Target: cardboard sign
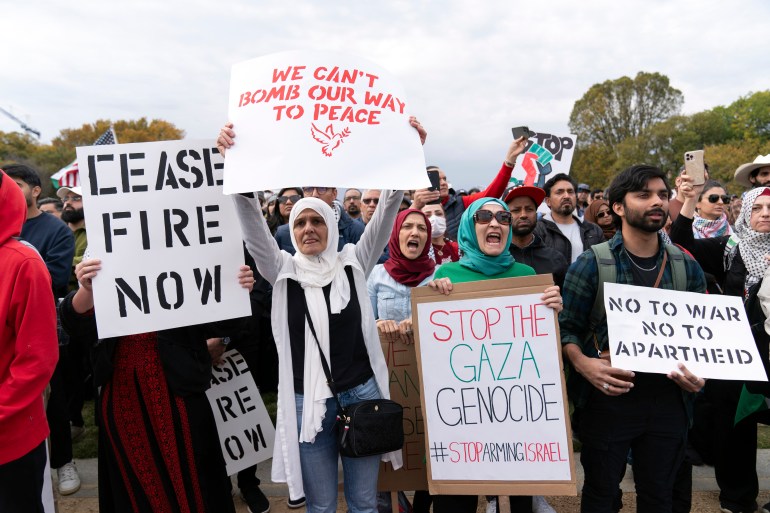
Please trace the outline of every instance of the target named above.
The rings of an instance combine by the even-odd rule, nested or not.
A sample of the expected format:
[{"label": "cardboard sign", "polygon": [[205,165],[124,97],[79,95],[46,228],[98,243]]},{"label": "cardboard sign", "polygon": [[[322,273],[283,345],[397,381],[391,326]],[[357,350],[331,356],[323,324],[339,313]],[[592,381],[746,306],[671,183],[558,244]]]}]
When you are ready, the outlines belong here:
[{"label": "cardboard sign", "polygon": [[390,463],[381,462],[378,485],[378,491],[427,490],[427,475],[425,445],[425,425],[421,400],[418,368],[415,345],[407,345],[400,341],[391,342],[381,337],[381,345],[388,364],[391,400],[403,405],[404,411],[403,427],[404,431],[404,445],[402,450],[403,466],[399,469],[394,471]]},{"label": "cardboard sign", "polygon": [[275,434],[275,429],[245,360],[237,350],[231,350],[222,355],[223,363],[214,367],[211,387],[206,393],[213,411],[228,475],[232,475],[240,471],[272,457]]},{"label": "cardboard sign", "polygon": [[104,338],[154,331],[250,315],[248,292],[239,285],[237,277],[243,257],[240,229],[232,199],[222,194],[222,161],[212,141],[184,141],[175,141],[80,147],[77,151],[90,256],[102,260],[102,269],[93,281],[96,320],[99,337]]},{"label": "cardboard sign", "polygon": [[232,69],[228,113],[237,135],[236,143],[227,153],[224,190],[226,194],[292,186],[312,186],[406,189],[430,187],[425,171],[425,160],[418,134],[409,124],[408,117],[413,114],[400,84],[390,73],[373,63],[361,58],[327,52],[282,52],[235,64]]},{"label": "cardboard sign", "polygon": [[768,381],[740,297],[713,294],[702,294],[605,282],[604,297],[612,363],[614,367],[635,371],[666,374],[677,369],[677,364],[682,363],[698,377],[734,380]]},{"label": "cardboard sign", "polygon": [[423,407],[426,425],[426,446],[430,493],[450,494],[543,495],[576,495],[575,468],[558,329],[555,312],[541,303],[540,298],[544,289],[553,283],[551,276],[536,276],[455,284],[451,295],[444,296],[424,286],[412,290],[412,310],[416,315],[415,321]]},{"label": "cardboard sign", "polygon": [[577,138],[574,134],[560,135],[544,133],[536,133],[533,137],[528,140],[525,153],[518,159],[512,174],[511,185],[527,185],[542,188],[547,180],[559,173],[569,174]]}]

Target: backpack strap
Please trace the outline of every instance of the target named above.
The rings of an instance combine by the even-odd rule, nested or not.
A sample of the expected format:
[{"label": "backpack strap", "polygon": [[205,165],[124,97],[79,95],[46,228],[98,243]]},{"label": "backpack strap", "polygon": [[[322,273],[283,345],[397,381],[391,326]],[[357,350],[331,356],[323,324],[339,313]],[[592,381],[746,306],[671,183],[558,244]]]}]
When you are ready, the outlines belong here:
[{"label": "backpack strap", "polygon": [[671,264],[672,280],[674,290],[683,291],[687,291],[687,277],[683,251],[675,245],[667,244],[665,247]]},{"label": "backpack strap", "polygon": [[615,263],[615,259],[609,246],[609,242],[605,242],[594,245],[590,248],[593,252],[597,262],[598,270],[598,277],[597,290],[593,308],[589,319],[591,330],[595,329],[599,324],[605,312],[604,299],[604,283],[608,282],[615,283],[617,279],[617,273]]}]

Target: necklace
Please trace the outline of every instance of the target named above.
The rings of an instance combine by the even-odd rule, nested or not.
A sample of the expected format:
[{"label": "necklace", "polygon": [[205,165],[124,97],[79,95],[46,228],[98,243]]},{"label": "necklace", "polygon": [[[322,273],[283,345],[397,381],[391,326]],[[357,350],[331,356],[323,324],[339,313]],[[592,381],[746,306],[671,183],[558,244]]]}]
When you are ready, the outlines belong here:
[{"label": "necklace", "polygon": [[651,272],[656,270],[658,266],[657,261],[653,267],[651,268],[645,268],[636,263],[629,252],[627,251],[625,247],[624,246],[623,250],[633,265],[640,270],[646,272]]}]

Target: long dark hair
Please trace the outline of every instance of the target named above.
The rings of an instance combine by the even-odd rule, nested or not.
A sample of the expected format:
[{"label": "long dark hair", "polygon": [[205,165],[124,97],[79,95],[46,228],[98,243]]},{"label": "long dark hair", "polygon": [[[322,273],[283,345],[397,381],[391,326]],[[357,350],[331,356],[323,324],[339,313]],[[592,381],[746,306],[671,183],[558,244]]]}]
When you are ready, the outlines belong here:
[{"label": "long dark hair", "polygon": [[301,187],[286,187],[281,189],[276,197],[276,203],[272,213],[267,218],[268,227],[274,236],[278,228],[278,227],[288,222],[288,218],[284,219],[280,213],[280,201],[277,199],[284,195],[285,191],[290,190],[296,190],[299,196],[303,199],[304,193]]}]

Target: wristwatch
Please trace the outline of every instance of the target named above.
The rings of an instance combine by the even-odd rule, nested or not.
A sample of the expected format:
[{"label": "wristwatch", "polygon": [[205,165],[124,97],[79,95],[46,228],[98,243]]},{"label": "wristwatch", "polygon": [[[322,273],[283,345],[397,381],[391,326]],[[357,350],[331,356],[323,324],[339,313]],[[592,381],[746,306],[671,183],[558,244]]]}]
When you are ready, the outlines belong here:
[{"label": "wristwatch", "polygon": [[220,338],[220,344],[226,349],[231,342],[231,338],[227,336]]}]

